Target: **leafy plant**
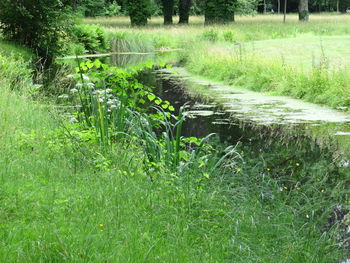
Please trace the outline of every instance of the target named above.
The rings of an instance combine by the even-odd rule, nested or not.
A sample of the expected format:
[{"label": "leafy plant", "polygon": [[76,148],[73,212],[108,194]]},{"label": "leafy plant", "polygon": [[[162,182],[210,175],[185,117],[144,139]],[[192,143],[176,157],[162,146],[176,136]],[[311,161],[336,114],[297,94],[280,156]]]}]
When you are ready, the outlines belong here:
[{"label": "leafy plant", "polygon": [[82,44],[84,49],[87,51],[85,52],[93,53],[98,51],[102,52],[106,52],[109,46],[109,40],[104,30],[101,26],[97,25],[90,24],[88,25],[84,24],[80,24],[74,26],[71,31],[72,36],[74,43],[78,44]]},{"label": "leafy plant", "polygon": [[210,29],[205,31],[200,35],[201,39],[210,41],[214,42],[217,41],[219,36],[217,31],[214,29]]},{"label": "leafy plant", "polygon": [[67,37],[66,30],[72,25],[72,20],[68,14],[65,3],[59,0],[5,0],[0,2],[0,28],[3,34],[6,38],[27,46],[34,50],[43,60],[43,63],[50,64],[53,58],[61,53]]}]

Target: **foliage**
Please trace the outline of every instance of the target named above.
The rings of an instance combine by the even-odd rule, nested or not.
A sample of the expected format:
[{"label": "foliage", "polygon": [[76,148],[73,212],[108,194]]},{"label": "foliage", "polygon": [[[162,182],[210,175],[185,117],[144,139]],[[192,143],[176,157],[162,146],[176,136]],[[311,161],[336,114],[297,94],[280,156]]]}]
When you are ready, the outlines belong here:
[{"label": "foliage", "polygon": [[[152,92],[152,88],[143,86],[135,77],[142,67],[134,67],[127,70],[115,67],[110,67],[105,64],[102,64],[98,59],[93,62],[89,61],[80,63],[75,75],[69,76],[81,80],[69,91],[70,95],[66,94],[61,95],[60,98],[64,99],[68,98],[68,101],[78,110],[75,114],[77,119],[88,127],[94,128],[102,146],[106,148],[112,144],[115,139],[120,137],[121,133],[129,133],[128,118],[132,118],[133,111],[141,111],[148,104],[158,105],[165,110],[166,109],[173,111],[174,109],[169,103],[155,96]],[[150,63],[148,67],[153,66]]]},{"label": "foliage", "polygon": [[108,50],[109,44],[109,40],[106,34],[104,29],[101,26],[97,25],[92,25],[78,24],[80,25],[76,25],[71,29],[71,33],[73,40],[73,42],[82,45],[85,52],[94,53],[99,51],[101,52],[105,52]]},{"label": "foliage", "polygon": [[[160,164],[145,170],[143,164],[143,149],[131,132],[129,139],[116,141],[112,150],[107,154],[101,151],[95,138],[95,132],[78,123],[71,123],[62,111],[56,111],[53,107],[40,105],[1,87],[0,100],[0,128],[1,132],[0,143],[2,150],[0,154],[1,205],[0,232],[3,244],[0,248],[0,261],[41,262],[65,261],[78,262],[142,262],[220,262],[231,261],[241,263],[249,261],[278,262],[340,262],[343,255],[336,243],[332,230],[320,230],[319,221],[325,218],[327,210],[324,214],[313,213],[318,209],[325,210],[333,204],[330,198],[339,193],[340,188],[326,188],[325,192],[317,191],[321,185],[316,179],[326,174],[323,169],[328,163],[319,163],[310,179],[310,184],[299,190],[295,189],[281,190],[277,179],[273,175],[278,174],[280,166],[268,172],[263,159],[273,161],[275,157],[281,158],[280,154],[271,151],[263,156],[254,156],[260,151],[238,148],[248,154],[243,161],[237,159],[233,161],[233,168],[213,169],[218,160],[214,155],[207,155],[177,173]],[[304,169],[303,161],[300,167],[293,166],[290,171]],[[316,185],[311,184],[311,179],[315,179]]]},{"label": "foliage", "polygon": [[200,38],[204,40],[212,41],[213,42],[217,41],[219,36],[217,31],[213,30],[215,29],[210,29],[208,30],[203,32]]},{"label": "foliage", "polygon": [[257,12],[257,7],[260,2],[261,1],[255,0],[237,0],[235,12],[239,14],[248,15],[255,15]]},{"label": "foliage", "polygon": [[126,4],[126,7],[128,11],[130,18],[132,27],[133,26],[144,26],[147,24],[147,20],[150,16],[151,15],[150,6],[149,0],[128,0]]},{"label": "foliage", "polygon": [[234,21],[234,13],[236,9],[236,5],[237,1],[235,0],[208,0],[206,1],[205,12],[205,22],[206,24],[215,23],[223,23],[230,22]]},{"label": "foliage", "polygon": [[105,16],[113,16],[120,15],[121,13],[121,7],[116,1],[102,0],[82,0],[77,4],[79,4],[79,8],[78,8],[84,15],[88,17]]},{"label": "foliage", "polygon": [[0,52],[0,83],[3,88],[15,90],[20,93],[26,93],[26,94],[34,92],[40,87],[32,83],[32,71],[29,66],[29,62],[26,62],[22,59],[15,55],[11,55],[5,56]]},{"label": "foliage", "polygon": [[5,41],[4,41],[0,39],[0,54],[6,56],[13,56],[20,59],[20,60],[23,59],[27,61],[30,61],[35,59],[35,55],[33,53],[30,49],[14,43],[13,42]]},{"label": "foliage", "polygon": [[231,42],[236,42],[236,38],[235,35],[232,30],[227,30],[223,32],[223,37],[224,41]]},{"label": "foliage", "polygon": [[5,0],[0,2],[0,27],[4,36],[8,39],[27,46],[35,50],[39,57],[43,58],[47,63],[51,62],[52,58],[60,53],[64,44],[64,40],[67,36],[66,33],[66,29],[69,28],[72,22],[69,20],[65,11],[65,6],[63,2],[58,0],[32,0],[28,1],[24,0]]}]

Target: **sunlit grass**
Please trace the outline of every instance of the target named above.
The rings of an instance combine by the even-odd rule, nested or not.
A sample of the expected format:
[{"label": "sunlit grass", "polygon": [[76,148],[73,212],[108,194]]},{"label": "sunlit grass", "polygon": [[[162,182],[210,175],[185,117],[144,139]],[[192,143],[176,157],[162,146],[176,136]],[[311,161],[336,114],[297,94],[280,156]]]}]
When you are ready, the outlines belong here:
[{"label": "sunlit grass", "polygon": [[[142,170],[142,152],[136,144],[121,141],[115,143],[110,155],[103,156],[94,142],[83,137],[74,137],[77,131],[75,125],[69,125],[61,112],[54,107],[33,102],[27,97],[10,90],[17,90],[21,87],[4,85],[7,76],[2,75],[0,83],[0,231],[0,262],[209,262],[307,262],[324,263],[341,261],[343,251],[336,246],[337,242],[332,234],[333,230],[325,226],[327,216],[338,201],[335,197],[342,192],[342,184],[326,184],[334,175],[323,160],[314,162],[307,158],[302,158],[304,151],[287,167],[269,166],[255,155],[259,151],[247,151],[244,160],[236,163],[237,169],[220,169],[204,176],[199,172],[201,166],[194,162],[193,168],[179,174],[161,164],[159,170]],[[311,173],[307,180],[303,178],[303,188],[291,188],[300,183],[287,176],[289,172],[298,174]],[[282,189],[277,177],[280,172],[286,173],[285,182],[289,184]],[[281,146],[285,154],[278,157],[289,156],[292,148]],[[17,76],[8,74],[9,81]]]},{"label": "sunlit grass", "polygon": [[286,24],[283,24],[283,20],[282,15],[268,15],[246,16],[237,16],[235,23],[223,25],[204,26],[204,17],[190,17],[190,21],[189,25],[176,25],[176,18],[174,26],[163,26],[161,17],[156,17],[151,19],[146,27],[135,28],[131,28],[128,17],[96,18],[90,18],[84,19],[85,23],[94,23],[102,25],[112,32],[118,32],[123,31],[127,28],[133,32],[142,33],[148,33],[172,35],[176,36],[180,35],[184,36],[190,34],[195,35],[212,28],[218,31],[232,30],[239,41],[247,41],[286,37],[294,37],[301,34],[322,35],[342,35],[350,33],[350,15],[311,15],[309,23],[300,23],[296,14],[288,14]]},{"label": "sunlit grass", "polygon": [[12,55],[23,58],[24,59],[29,62],[30,60],[34,58],[34,54],[27,48],[17,45],[16,44],[1,40],[1,35],[0,37],[0,53],[1,55],[5,55],[7,56],[12,54]]},{"label": "sunlit grass", "polygon": [[[151,18],[149,26],[138,28],[130,28],[127,17],[85,19],[86,23],[98,23],[104,26],[112,38],[118,39],[124,33],[124,41],[136,43],[140,46],[160,48],[165,47],[180,48],[184,51],[178,54],[177,61],[191,72],[205,77],[237,84],[260,91],[271,91],[275,94],[286,95],[318,103],[326,104],[333,107],[349,105],[348,97],[339,95],[349,90],[347,70],[350,64],[349,42],[350,24],[350,15],[328,14],[312,14],[308,23],[300,23],[296,14],[288,14],[286,23],[282,23],[282,15],[237,16],[234,24],[204,26],[203,17],[191,17],[189,26],[176,25],[170,26],[163,26],[161,17]],[[130,50],[137,49],[130,46]]]},{"label": "sunlit grass", "polygon": [[[275,15],[237,16],[234,24],[222,25],[204,26],[204,21],[203,17],[191,17],[189,26],[176,25],[170,26],[163,26],[161,17],[152,18],[148,26],[139,28],[130,28],[128,17],[101,18],[92,18],[84,20],[87,23],[97,23],[103,25],[111,35],[129,34],[131,39],[142,39],[144,44],[149,46],[151,41],[157,47],[161,46],[180,47],[184,48],[193,46],[193,44],[204,40],[202,36],[209,32],[215,35],[217,50],[221,49],[221,53],[225,51],[229,45],[236,43],[247,43],[243,52],[252,52],[258,54],[262,60],[269,60],[274,59],[281,62],[298,66],[302,69],[308,69],[315,65],[322,59],[326,58],[333,65],[339,67],[348,65],[350,58],[348,49],[350,28],[350,15],[338,15],[332,14],[316,15],[312,15],[309,23],[300,23],[296,14],[288,14],[287,24],[283,24],[281,15]],[[227,55],[230,56],[232,51],[229,50]]]}]

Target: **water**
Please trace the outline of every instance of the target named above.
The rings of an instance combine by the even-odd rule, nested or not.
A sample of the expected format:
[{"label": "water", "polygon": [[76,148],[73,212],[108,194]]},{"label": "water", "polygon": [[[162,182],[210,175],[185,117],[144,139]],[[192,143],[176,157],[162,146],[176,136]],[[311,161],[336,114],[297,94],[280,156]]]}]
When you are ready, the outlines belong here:
[{"label": "water", "polygon": [[[193,77],[182,68],[160,69],[156,72],[144,74],[142,81],[151,86],[157,87],[156,91],[158,96],[169,101],[178,108],[186,103],[189,119],[184,129],[184,135],[189,136],[203,137],[211,133],[217,133],[222,141],[233,143],[247,138],[251,140],[262,137],[269,139],[273,138],[289,144],[291,139],[299,141],[308,138],[308,143],[315,144],[333,152],[335,157],[342,159],[341,163],[349,163],[350,155],[350,114],[317,105],[286,97],[272,96],[222,84]],[[168,61],[172,56],[176,56],[176,52],[162,52],[139,54],[128,53],[116,47],[111,54],[98,55],[100,60],[111,65],[124,67],[139,64],[150,60],[157,61]]]},{"label": "water", "polygon": [[[240,144],[238,148],[243,155],[248,167],[260,166],[262,170],[271,169],[276,177],[287,180],[292,176],[302,185],[307,180],[308,174],[315,173],[321,178],[331,171],[336,170],[348,174],[350,163],[350,115],[347,113],[285,97],[271,96],[202,79],[191,76],[182,68],[172,68],[145,72],[140,75],[141,82],[147,85],[155,87],[155,93],[164,100],[168,100],[177,110],[183,105],[186,109],[187,118],[183,126],[183,135],[188,137],[193,136],[201,138],[213,133],[217,134],[213,141],[218,140],[215,146],[222,149],[227,146]],[[129,60],[133,55],[114,54],[105,62],[120,66],[136,64],[147,57],[143,56]]]},{"label": "water", "polygon": [[344,112],[333,110],[329,108],[285,97],[267,95],[251,91],[193,77],[182,68],[161,69],[153,73],[147,73],[142,76],[144,82],[151,86],[155,86],[157,95],[163,99],[170,101],[176,108],[185,105],[189,117],[184,127],[184,136],[190,136],[203,137],[211,133],[217,133],[222,142],[233,144],[242,141],[269,142],[273,141],[283,144],[298,144],[310,150],[318,147],[331,152],[340,165],[347,164],[350,157],[350,115]]}]

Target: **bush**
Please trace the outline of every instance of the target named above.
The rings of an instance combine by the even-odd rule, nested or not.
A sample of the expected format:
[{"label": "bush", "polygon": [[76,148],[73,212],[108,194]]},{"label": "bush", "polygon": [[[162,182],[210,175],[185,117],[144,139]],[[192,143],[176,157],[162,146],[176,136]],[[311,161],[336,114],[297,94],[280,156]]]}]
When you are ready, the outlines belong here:
[{"label": "bush", "polygon": [[22,59],[17,56],[12,55],[10,56],[5,56],[0,53],[0,88],[10,89],[18,91],[23,91],[25,90],[30,92],[37,86],[33,85],[32,76],[32,71],[29,66],[29,64]]},{"label": "bush", "polygon": [[218,32],[213,29],[208,29],[210,30],[204,31],[201,35],[201,39],[210,41],[214,42],[218,40]]},{"label": "bush", "polygon": [[89,17],[104,16],[113,16],[118,15],[120,14],[121,6],[116,3],[118,2],[114,1],[107,4],[105,0],[85,0],[80,7],[81,11],[84,15]]},{"label": "bush", "polygon": [[64,43],[63,39],[68,36],[65,32],[67,28],[71,26],[71,22],[63,21],[69,19],[65,5],[59,0],[2,0],[0,3],[0,28],[4,36],[8,39],[27,46],[34,50],[48,65],[56,55],[57,56],[62,50]]},{"label": "bush", "polygon": [[92,53],[100,51],[101,52],[106,52],[109,47],[109,43],[108,38],[104,30],[101,26],[97,25],[87,25],[81,24],[73,27],[72,32],[73,41],[77,47],[77,44],[80,48],[82,45],[86,52]]},{"label": "bush", "polygon": [[223,32],[223,37],[225,41],[230,42],[237,42],[233,32],[230,30],[225,30],[227,31]]},{"label": "bush", "polygon": [[147,24],[147,19],[149,18],[151,14],[150,6],[150,1],[148,0],[128,0],[127,3],[126,7],[128,11],[130,18],[132,27],[133,26],[143,26]]}]

